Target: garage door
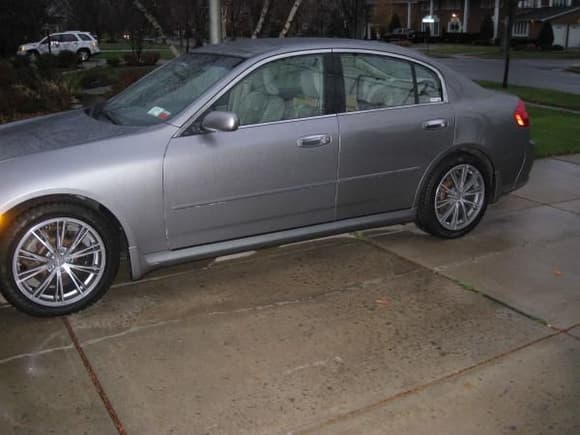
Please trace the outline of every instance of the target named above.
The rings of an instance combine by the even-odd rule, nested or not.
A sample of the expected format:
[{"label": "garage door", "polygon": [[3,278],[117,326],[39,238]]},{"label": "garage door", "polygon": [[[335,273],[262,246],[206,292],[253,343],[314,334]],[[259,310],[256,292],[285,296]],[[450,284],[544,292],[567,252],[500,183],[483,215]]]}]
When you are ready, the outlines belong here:
[{"label": "garage door", "polygon": [[580,48],[580,24],[575,24],[577,25],[570,25],[569,36],[569,43],[568,47],[571,48]]},{"label": "garage door", "polygon": [[564,47],[566,46],[566,29],[567,25],[559,24],[554,24],[553,27],[554,41],[554,45],[560,45]]}]

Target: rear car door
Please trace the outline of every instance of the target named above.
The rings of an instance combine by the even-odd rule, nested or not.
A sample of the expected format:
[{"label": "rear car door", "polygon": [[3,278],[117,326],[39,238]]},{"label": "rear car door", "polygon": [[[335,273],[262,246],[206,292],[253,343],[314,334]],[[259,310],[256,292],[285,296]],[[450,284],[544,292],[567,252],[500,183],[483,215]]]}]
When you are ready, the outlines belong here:
[{"label": "rear car door", "polygon": [[336,115],[328,114],[324,71],[329,52],[318,53],[276,58],[256,68],[216,98],[206,112],[217,111],[235,112],[241,120],[241,128],[232,132],[206,132],[199,129],[197,120],[187,133],[170,141],[164,165],[164,175],[168,245],[173,249],[310,225],[334,220],[334,215],[338,153],[338,124]]},{"label": "rear car door", "polygon": [[450,105],[446,101],[443,79],[439,73],[427,65],[404,58],[372,52],[345,52],[337,52],[338,60],[334,63],[342,72],[340,89],[344,89],[344,108],[338,116],[341,139],[337,201],[337,218],[341,219],[411,208],[421,178],[430,162],[444,149],[453,142],[454,118]]},{"label": "rear car door", "polygon": [[76,35],[71,33],[65,33],[67,34],[62,34],[60,40],[60,51],[69,51],[76,52],[79,46],[79,41]]}]

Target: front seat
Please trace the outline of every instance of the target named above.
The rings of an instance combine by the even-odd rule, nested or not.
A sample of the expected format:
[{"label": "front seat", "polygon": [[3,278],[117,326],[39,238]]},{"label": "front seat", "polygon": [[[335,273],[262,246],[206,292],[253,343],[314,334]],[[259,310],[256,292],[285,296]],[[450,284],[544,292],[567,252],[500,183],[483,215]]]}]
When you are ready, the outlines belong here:
[{"label": "front seat", "polygon": [[267,69],[262,71],[258,71],[251,82],[252,89],[240,104],[237,113],[240,119],[242,125],[279,121],[283,119],[285,104],[283,99],[278,95],[279,91],[273,79],[271,71]]}]

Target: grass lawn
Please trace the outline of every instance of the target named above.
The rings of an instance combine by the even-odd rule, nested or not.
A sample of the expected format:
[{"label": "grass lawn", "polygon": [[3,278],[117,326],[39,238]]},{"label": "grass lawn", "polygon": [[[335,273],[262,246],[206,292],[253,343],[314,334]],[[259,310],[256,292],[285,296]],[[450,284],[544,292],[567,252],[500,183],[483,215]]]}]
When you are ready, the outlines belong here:
[{"label": "grass lawn", "polygon": [[501,83],[486,81],[477,81],[482,86],[488,88],[510,93],[518,96],[524,100],[530,102],[547,105],[571,109],[576,110],[580,110],[580,95],[576,94],[571,94],[563,92],[547,89],[527,87],[523,86],[509,85],[507,89],[501,88]]},{"label": "grass lawn", "polygon": [[[454,55],[465,55],[493,59],[500,59],[504,57],[502,48],[495,46],[482,46],[466,44],[434,44],[430,46],[428,54],[435,57],[446,57]],[[531,49],[513,49],[509,52],[511,57],[517,59],[580,59],[580,50],[573,49],[558,51],[547,51]],[[425,47],[424,43],[417,43],[415,47],[424,51]]]},{"label": "grass lawn", "polygon": [[533,107],[527,108],[531,118],[531,127],[532,137],[536,144],[536,148],[535,153],[536,157],[545,157],[564,154],[580,153],[580,115],[555,110]]}]

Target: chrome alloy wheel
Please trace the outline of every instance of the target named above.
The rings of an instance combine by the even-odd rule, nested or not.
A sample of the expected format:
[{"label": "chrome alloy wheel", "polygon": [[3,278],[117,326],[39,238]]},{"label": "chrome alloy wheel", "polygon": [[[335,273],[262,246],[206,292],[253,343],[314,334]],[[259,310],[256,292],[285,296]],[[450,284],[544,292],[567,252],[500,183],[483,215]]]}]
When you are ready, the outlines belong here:
[{"label": "chrome alloy wheel", "polygon": [[106,268],[106,251],[104,242],[95,229],[81,220],[63,217],[44,220],[28,230],[20,240],[14,252],[12,263],[13,279],[19,291],[30,300],[40,305],[52,307],[61,307],[69,305],[87,297],[98,285]]},{"label": "chrome alloy wheel", "polygon": [[484,179],[481,173],[475,166],[468,164],[460,164],[450,169],[442,178],[437,188],[434,202],[435,212],[438,222],[446,229],[455,231],[464,229],[474,221],[480,213],[485,199],[485,184]]}]

